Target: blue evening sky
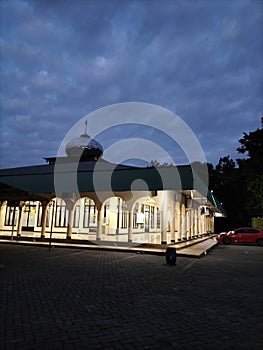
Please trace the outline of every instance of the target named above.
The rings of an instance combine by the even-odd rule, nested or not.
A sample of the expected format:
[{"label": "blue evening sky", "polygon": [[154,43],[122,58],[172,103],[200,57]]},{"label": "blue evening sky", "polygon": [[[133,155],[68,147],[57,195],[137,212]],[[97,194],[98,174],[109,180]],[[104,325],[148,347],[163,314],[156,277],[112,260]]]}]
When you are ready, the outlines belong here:
[{"label": "blue evening sky", "polygon": [[[65,135],[72,126],[85,115],[107,105],[123,102],[145,102],[163,107],[177,114],[193,131],[203,148],[207,161],[216,165],[220,157],[228,155],[235,159],[240,156],[236,151],[243,132],[250,132],[260,127],[263,97],[262,90],[263,75],[262,63],[263,1],[255,0],[182,0],[109,0],[40,0],[0,0],[1,88],[1,119],[0,130],[1,168],[41,164],[44,156],[55,156]],[[106,132],[105,146],[120,138],[119,134]],[[138,138],[141,134],[136,130],[124,128],[120,137],[131,137],[131,131]],[[174,160],[180,164],[180,159],[175,146]],[[160,135],[164,150],[166,140]],[[167,139],[167,147],[173,147],[171,141]],[[154,143],[159,135],[154,133]]]}]

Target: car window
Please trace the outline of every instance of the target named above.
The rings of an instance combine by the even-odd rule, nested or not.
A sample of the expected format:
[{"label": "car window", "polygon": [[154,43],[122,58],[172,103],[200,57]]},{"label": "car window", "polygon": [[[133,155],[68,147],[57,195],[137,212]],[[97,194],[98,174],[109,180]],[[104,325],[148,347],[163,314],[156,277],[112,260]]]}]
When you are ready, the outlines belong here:
[{"label": "car window", "polygon": [[259,231],[255,229],[251,228],[252,229],[247,229],[246,233],[258,233]]},{"label": "car window", "polygon": [[238,229],[234,231],[236,234],[240,233],[244,233],[244,230],[242,229]]},{"label": "car window", "polygon": [[252,234],[259,233],[259,230],[252,228],[245,228],[241,229],[238,229],[234,231],[237,235],[238,232],[238,234],[242,233],[246,234],[250,234],[250,233]]},{"label": "car window", "polygon": [[259,233],[259,230],[252,228],[244,228],[242,229],[238,229],[234,231],[237,233],[241,233],[250,234],[250,233],[252,234]]}]

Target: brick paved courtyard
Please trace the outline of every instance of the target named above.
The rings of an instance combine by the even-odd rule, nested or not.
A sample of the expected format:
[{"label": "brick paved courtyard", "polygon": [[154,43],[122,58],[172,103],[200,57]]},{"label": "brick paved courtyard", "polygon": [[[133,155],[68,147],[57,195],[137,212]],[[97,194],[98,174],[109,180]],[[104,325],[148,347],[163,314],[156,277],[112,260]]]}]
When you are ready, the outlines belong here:
[{"label": "brick paved courtyard", "polygon": [[36,247],[0,244],[0,349],[157,349],[261,349],[263,345],[263,283],[262,279],[263,263],[263,248],[255,246],[218,246],[202,259],[178,257],[176,266],[166,265],[164,256],[129,253],[58,248],[52,248],[50,253],[46,247]]}]

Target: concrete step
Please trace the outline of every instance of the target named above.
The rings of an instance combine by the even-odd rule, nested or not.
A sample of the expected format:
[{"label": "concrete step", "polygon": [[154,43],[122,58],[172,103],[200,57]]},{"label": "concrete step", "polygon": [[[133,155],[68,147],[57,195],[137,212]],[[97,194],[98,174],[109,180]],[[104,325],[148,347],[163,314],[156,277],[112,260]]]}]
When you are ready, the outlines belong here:
[{"label": "concrete step", "polygon": [[210,250],[218,244],[218,243],[215,238],[216,237],[209,237],[207,239],[184,248],[178,250],[177,253],[178,256],[184,256],[195,257],[199,258],[208,253],[209,251]]},{"label": "concrete step", "polygon": [[[74,242],[61,240],[61,241],[56,240],[51,242],[52,247],[72,248],[79,249],[90,249],[116,251],[141,253],[152,254],[165,255],[167,247],[174,247],[176,250],[178,256],[194,257],[199,258],[206,254],[211,249],[219,242],[216,241],[215,236],[203,237],[199,238],[188,241],[180,242],[173,244],[166,245],[162,244],[158,245],[146,244],[135,245],[129,244],[122,244],[110,242],[100,242],[100,244],[94,244],[94,242],[81,243]],[[49,247],[50,243],[46,240],[24,240],[21,236],[19,240],[13,240],[1,238],[0,243],[16,244],[40,246],[45,246]]]}]

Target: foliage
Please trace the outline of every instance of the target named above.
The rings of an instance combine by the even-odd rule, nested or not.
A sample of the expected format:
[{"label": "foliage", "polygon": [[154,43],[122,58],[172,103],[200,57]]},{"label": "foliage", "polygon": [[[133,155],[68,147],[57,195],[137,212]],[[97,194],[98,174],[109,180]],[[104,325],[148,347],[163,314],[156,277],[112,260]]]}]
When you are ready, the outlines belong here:
[{"label": "foliage", "polygon": [[[262,128],[249,133],[243,133],[243,137],[238,142],[242,145],[236,149],[238,152],[245,155],[247,158],[237,159],[237,163],[228,156],[221,158],[215,168],[210,163],[209,167],[210,187],[223,205],[227,212],[228,218],[224,221],[225,229],[229,229],[240,226],[246,226],[251,224],[251,218],[254,216],[263,216],[263,132]],[[263,127],[263,118],[262,125]]]},{"label": "foliage", "polygon": [[246,180],[247,200],[245,204],[246,207],[252,215],[257,216],[263,216],[263,117],[260,123],[262,123],[261,128],[249,133],[243,133],[243,138],[239,140],[241,147],[237,148],[238,152],[243,154],[247,153],[248,158],[242,159],[237,159],[240,171]]},{"label": "foliage", "polygon": [[245,199],[245,194],[243,190],[244,186],[244,180],[240,174],[239,170],[236,166],[236,162],[229,157],[231,156],[226,156],[220,159],[215,169],[211,164],[209,168],[210,185],[210,189],[213,190],[215,195],[222,204],[227,213],[227,218],[223,222],[220,218],[220,224],[225,225],[220,229],[225,230],[232,229],[239,226],[247,225],[249,220],[248,215],[243,204]]},{"label": "foliage", "polygon": [[[222,204],[227,213],[227,218],[216,221],[216,230],[219,231],[229,230],[241,226],[250,226],[252,217],[263,217],[263,117],[261,120],[261,128],[249,133],[243,133],[243,137],[239,140],[240,146],[236,150],[246,157],[235,160],[231,159],[229,155],[220,158],[218,163],[215,167],[211,164],[205,164],[198,162],[193,162],[191,165],[200,178],[206,183],[207,173],[207,169],[209,174],[209,188]],[[161,164],[157,161],[151,161],[150,166],[154,167],[171,166],[167,163]]]},{"label": "foliage", "polygon": [[172,165],[174,164],[170,163],[165,162],[161,164],[162,163],[160,163],[156,160],[151,160],[150,163],[149,167],[156,167],[154,168],[161,167],[165,167],[174,166]]}]

